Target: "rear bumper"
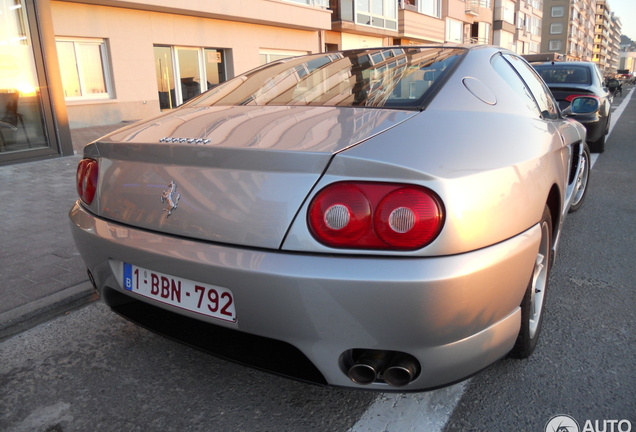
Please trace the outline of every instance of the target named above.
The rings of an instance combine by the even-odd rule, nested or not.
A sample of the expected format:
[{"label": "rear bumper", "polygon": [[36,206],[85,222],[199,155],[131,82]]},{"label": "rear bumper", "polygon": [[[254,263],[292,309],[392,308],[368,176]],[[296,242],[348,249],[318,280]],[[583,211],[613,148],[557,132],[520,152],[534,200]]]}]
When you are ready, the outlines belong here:
[{"label": "rear bumper", "polygon": [[[70,211],[72,232],[79,250],[99,289],[107,287],[163,308],[222,326],[286,342],[298,348],[316,367],[331,386],[361,387],[348,379],[340,357],[349,349],[373,349],[405,352],[415,357],[422,367],[416,379],[399,391],[419,390],[441,386],[458,381],[482,369],[503,356],[512,348],[520,327],[520,304],[530,278],[540,239],[539,228],[534,227],[507,241],[471,253],[435,258],[403,258],[370,256],[318,255],[238,248],[153,233],[110,222],[96,217],[77,204]],[[238,323],[224,322],[167,306],[123,289],[123,261],[160,272],[231,289],[234,296]],[[375,383],[363,387],[369,389],[389,390],[388,385]]]},{"label": "rear bumper", "polygon": [[602,117],[596,114],[589,116],[578,116],[574,118],[584,125],[586,129],[586,142],[593,142],[597,141],[605,135],[607,128],[607,117]]}]

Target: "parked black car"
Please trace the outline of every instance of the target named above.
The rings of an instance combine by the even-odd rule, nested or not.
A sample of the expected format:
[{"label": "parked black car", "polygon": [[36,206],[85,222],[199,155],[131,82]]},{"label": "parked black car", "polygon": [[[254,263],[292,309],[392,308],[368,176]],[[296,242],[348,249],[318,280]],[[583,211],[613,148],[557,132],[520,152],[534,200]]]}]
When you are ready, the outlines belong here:
[{"label": "parked black car", "polygon": [[566,109],[574,98],[578,96],[592,96],[597,97],[600,103],[598,111],[592,114],[578,116],[574,117],[585,126],[587,131],[587,142],[591,152],[602,153],[605,148],[605,138],[609,131],[611,112],[611,95],[604,83],[603,78],[596,64],[592,62],[551,62],[547,63],[538,63],[532,65],[538,72],[549,87],[562,110]]}]

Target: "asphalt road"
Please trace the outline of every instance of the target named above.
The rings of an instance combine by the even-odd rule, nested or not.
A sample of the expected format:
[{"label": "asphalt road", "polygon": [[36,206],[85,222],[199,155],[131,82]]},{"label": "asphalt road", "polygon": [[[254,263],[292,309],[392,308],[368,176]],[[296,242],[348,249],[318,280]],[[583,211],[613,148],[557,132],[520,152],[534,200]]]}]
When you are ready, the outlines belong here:
[{"label": "asphalt road", "polygon": [[556,265],[553,269],[542,338],[535,354],[524,362],[505,359],[461,385],[434,392],[414,394],[384,394],[319,387],[282,378],[213,357],[154,334],[124,320],[98,301],[0,343],[0,432],[168,431],[296,431],[301,432],[350,431],[544,431],[549,418],[565,413],[578,421],[582,431],[587,422],[606,428],[605,432],[636,430],[636,254],[634,247],[636,232],[636,98],[629,104],[592,171],[590,187],[583,209],[568,217]]}]

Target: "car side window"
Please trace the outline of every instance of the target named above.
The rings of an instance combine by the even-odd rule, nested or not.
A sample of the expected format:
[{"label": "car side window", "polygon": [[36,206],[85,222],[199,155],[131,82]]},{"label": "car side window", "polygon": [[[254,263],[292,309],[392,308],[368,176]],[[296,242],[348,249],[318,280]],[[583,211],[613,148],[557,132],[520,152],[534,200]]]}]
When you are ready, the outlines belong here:
[{"label": "car side window", "polygon": [[555,119],[559,117],[559,112],[555,101],[551,92],[537,73],[526,61],[517,56],[508,54],[504,54],[504,56],[518,73],[528,86],[536,101],[543,117],[547,119]]},{"label": "car side window", "polygon": [[503,57],[501,54],[496,54],[491,60],[491,64],[495,70],[501,77],[517,94],[525,104],[527,109],[537,116],[541,116],[541,112],[534,99],[529,88],[523,81],[519,75]]}]

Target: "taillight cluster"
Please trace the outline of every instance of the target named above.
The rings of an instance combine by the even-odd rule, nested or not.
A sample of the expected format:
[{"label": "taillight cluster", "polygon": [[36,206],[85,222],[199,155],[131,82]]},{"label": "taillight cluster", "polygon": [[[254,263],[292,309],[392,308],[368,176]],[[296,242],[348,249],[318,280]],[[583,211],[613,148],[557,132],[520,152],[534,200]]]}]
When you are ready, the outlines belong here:
[{"label": "taillight cluster", "polygon": [[78,194],[82,201],[89,205],[91,204],[95,196],[98,178],[98,165],[97,160],[85,158],[79,162],[76,175],[76,185]]},{"label": "taillight cluster", "polygon": [[420,186],[386,183],[362,182],[339,182],[327,186],[316,195],[309,206],[308,223],[311,232],[318,241],[330,247],[360,249],[415,250],[427,245],[435,239],[441,230],[443,223],[443,209],[440,199],[432,191]]},{"label": "taillight cluster", "polygon": [[599,102],[600,104],[601,100],[600,97],[590,94],[573,94],[566,96],[565,100],[568,102],[572,102],[575,98],[582,97],[589,97],[597,99]]}]

